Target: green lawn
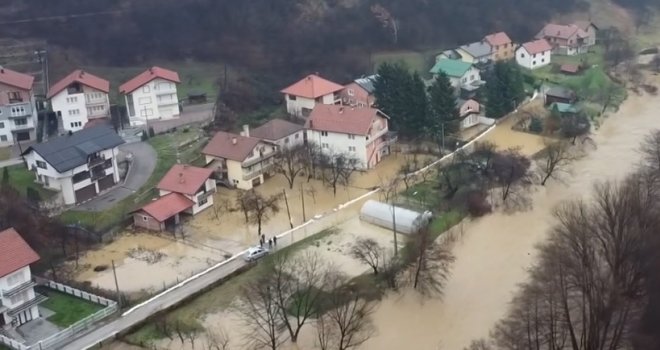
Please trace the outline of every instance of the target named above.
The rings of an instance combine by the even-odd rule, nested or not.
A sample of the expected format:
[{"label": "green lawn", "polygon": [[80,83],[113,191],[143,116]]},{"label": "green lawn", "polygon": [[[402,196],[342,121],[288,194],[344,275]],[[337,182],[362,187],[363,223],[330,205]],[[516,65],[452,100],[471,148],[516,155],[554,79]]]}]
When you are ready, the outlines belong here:
[{"label": "green lawn", "polygon": [[386,51],[374,53],[372,56],[372,66],[374,70],[377,70],[380,65],[386,62],[393,63],[401,62],[407,65],[411,69],[418,72],[423,77],[427,77],[429,73],[428,73],[435,59],[435,55],[439,54],[443,49],[429,49],[427,50],[421,50],[415,51],[411,50],[395,51]]},{"label": "green lawn", "polygon": [[[31,188],[37,191],[40,195],[42,200],[50,198],[56,194],[56,192],[46,189],[34,181],[36,176],[23,165],[19,164],[5,168],[8,170],[9,178],[9,184],[23,196],[27,196],[27,188]],[[4,177],[4,168],[1,169]]]},{"label": "green lawn", "polygon": [[[153,173],[145,185],[134,194],[119,202],[110,209],[99,213],[93,212],[70,210],[63,213],[60,218],[66,223],[74,224],[79,222],[83,226],[94,229],[104,229],[119,223],[130,212],[151,200],[156,194],[154,187],[168,170],[176,163],[177,149],[182,163],[190,163],[203,166],[200,150],[206,141],[197,131],[184,132],[183,129],[173,133],[158,135],[148,140],[157,152],[158,160]],[[184,144],[189,144],[184,147],[180,146]]]},{"label": "green lawn", "polygon": [[47,295],[48,299],[40,305],[56,313],[49,317],[48,320],[60,327],[65,328],[86,317],[91,315],[104,308],[102,305],[96,304],[73,296],[48,289]]}]

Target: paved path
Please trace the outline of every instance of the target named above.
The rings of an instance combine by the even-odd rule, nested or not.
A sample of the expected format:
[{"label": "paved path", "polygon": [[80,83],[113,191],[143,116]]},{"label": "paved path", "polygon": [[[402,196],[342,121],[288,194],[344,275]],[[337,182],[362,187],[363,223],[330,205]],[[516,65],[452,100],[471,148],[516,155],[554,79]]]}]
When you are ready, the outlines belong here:
[{"label": "paved path", "polygon": [[155,168],[157,157],[156,152],[151,145],[145,142],[138,142],[134,143],[124,144],[119,147],[120,151],[127,152],[134,156],[124,183],[116,186],[107,192],[77,207],[76,210],[95,211],[102,211],[107,209],[139,190],[148,180]]},{"label": "paved path", "polygon": [[173,128],[196,123],[204,122],[212,119],[213,103],[207,103],[205,104],[183,106],[183,110],[178,118],[166,120],[154,121],[149,121],[149,127],[153,128],[155,133],[157,134],[165,132]]},{"label": "paved path", "polygon": [[22,164],[23,162],[24,161],[20,158],[11,158],[13,159],[3,160],[5,161],[0,161],[0,168],[2,168],[19,164]]}]

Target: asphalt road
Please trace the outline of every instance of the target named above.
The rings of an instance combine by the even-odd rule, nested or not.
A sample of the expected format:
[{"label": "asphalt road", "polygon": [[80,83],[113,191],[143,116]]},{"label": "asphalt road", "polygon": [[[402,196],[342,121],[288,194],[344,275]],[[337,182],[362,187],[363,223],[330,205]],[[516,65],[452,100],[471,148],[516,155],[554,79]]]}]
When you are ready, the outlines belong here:
[{"label": "asphalt road", "polygon": [[176,128],[191,124],[205,122],[212,118],[214,103],[207,103],[206,104],[188,105],[183,107],[183,110],[178,118],[164,120],[152,121],[149,122],[149,127],[154,129],[156,134],[162,133],[176,127]]},{"label": "asphalt road", "polygon": [[125,182],[116,186],[107,192],[93,199],[78,206],[76,210],[97,211],[102,211],[107,209],[139,190],[148,180],[155,168],[157,157],[156,152],[151,145],[145,142],[135,142],[119,146],[120,151],[131,153],[133,157]]}]

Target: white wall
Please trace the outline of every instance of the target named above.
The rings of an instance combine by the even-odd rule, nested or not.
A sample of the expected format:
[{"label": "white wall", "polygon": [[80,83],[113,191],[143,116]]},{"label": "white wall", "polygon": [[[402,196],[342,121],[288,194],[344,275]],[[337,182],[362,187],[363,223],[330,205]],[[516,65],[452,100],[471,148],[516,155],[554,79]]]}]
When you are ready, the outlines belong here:
[{"label": "white wall", "polygon": [[85,94],[82,92],[74,94],[69,94],[66,88],[59,93],[51,98],[50,102],[53,110],[57,115],[61,114],[64,129],[68,131],[72,131],[74,132],[82,129],[85,124],[88,120],[85,98]]},{"label": "white wall", "polygon": [[[304,131],[300,129],[300,131],[280,139],[273,141],[281,148],[291,148],[296,146],[301,145],[304,143],[304,139],[303,135]],[[288,143],[287,141],[288,138]]]},{"label": "white wall", "polygon": [[[285,100],[287,108],[287,112],[292,115],[299,116],[303,116],[303,109],[307,109],[312,110],[316,104],[316,100],[298,96],[295,96],[295,100],[290,99],[293,95],[285,94]],[[334,94],[329,94],[319,97],[320,103],[330,105],[335,104],[335,98]]]},{"label": "white wall", "polygon": [[312,142],[319,146],[322,153],[327,154],[332,154],[336,155],[345,153],[358,159],[358,168],[363,169],[367,167],[367,153],[366,148],[367,142],[365,136],[357,135],[352,135],[341,133],[328,132],[326,137],[322,132],[314,130],[308,130],[308,142]]},{"label": "white wall", "polygon": [[[129,108],[129,117],[131,125],[140,125],[145,124],[146,120],[154,120],[175,118],[180,114],[179,110],[176,83],[159,78],[153,80],[137,89],[130,94],[133,98],[134,110],[134,114],[130,114]],[[129,101],[127,96],[125,96],[125,102],[128,108]]]},{"label": "white wall", "polygon": [[[6,276],[0,277],[0,290],[9,290],[23,283],[30,281],[32,277],[30,267],[26,266]],[[35,298],[35,293],[33,288],[30,288],[11,297],[11,298],[2,296],[0,299],[2,300],[2,304],[9,308],[15,308],[30,300]],[[30,309],[33,319],[39,317],[38,308],[35,306]],[[11,319],[6,319],[6,324],[11,324]],[[11,278],[13,283],[9,283]],[[14,316],[18,318],[18,315]]]},{"label": "white wall", "polygon": [[516,62],[521,66],[530,69],[534,69],[542,67],[551,64],[551,52],[550,50],[534,55],[530,55],[522,45],[516,52]]},{"label": "white wall", "polygon": [[480,73],[479,69],[475,68],[476,67],[471,67],[463,76],[460,80],[460,85],[468,85],[476,81],[480,81],[481,80]]}]

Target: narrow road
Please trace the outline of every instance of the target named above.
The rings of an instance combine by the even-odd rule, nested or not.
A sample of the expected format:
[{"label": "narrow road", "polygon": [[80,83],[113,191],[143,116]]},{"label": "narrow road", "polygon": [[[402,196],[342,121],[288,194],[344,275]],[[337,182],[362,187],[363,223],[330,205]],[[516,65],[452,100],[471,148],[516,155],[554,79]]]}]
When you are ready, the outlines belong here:
[{"label": "narrow road", "polygon": [[124,144],[119,147],[120,151],[131,153],[133,158],[127,175],[123,184],[119,184],[105,193],[93,199],[78,206],[75,210],[94,211],[101,211],[106,210],[113,206],[118,202],[128,197],[142,187],[148,180],[155,169],[157,158],[156,152],[151,145],[145,142],[138,142],[134,143]]}]

